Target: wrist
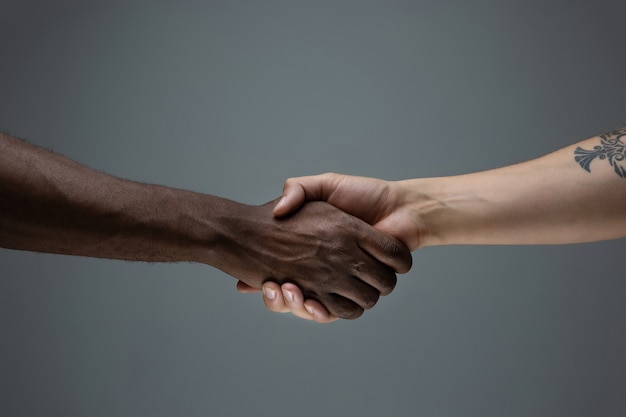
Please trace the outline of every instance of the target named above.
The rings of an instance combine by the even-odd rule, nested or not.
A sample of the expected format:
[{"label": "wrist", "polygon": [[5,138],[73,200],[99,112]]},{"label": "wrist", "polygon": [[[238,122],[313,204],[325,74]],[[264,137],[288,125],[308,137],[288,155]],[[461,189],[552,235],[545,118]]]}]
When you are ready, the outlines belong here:
[{"label": "wrist", "polygon": [[437,187],[433,183],[432,179],[426,178],[413,179],[395,182],[400,195],[398,207],[405,212],[410,224],[415,225],[415,229],[418,233],[410,233],[415,239],[409,242],[410,250],[436,245],[439,239],[438,220],[440,211],[444,209],[445,205],[438,193]]},{"label": "wrist", "polygon": [[463,241],[472,235],[470,228],[477,226],[470,218],[472,213],[480,212],[481,200],[473,189],[460,177],[421,178],[397,182],[398,186],[402,191],[403,198],[407,213],[419,232],[419,240],[418,247],[423,247],[467,243]]},{"label": "wrist", "polygon": [[225,259],[238,250],[236,246],[241,242],[243,224],[251,217],[250,211],[253,207],[225,199],[209,195],[194,193],[194,197],[190,199],[184,208],[185,212],[179,215],[182,220],[178,222],[180,228],[179,232],[184,238],[184,250],[190,261],[202,263],[224,270],[223,266]]}]

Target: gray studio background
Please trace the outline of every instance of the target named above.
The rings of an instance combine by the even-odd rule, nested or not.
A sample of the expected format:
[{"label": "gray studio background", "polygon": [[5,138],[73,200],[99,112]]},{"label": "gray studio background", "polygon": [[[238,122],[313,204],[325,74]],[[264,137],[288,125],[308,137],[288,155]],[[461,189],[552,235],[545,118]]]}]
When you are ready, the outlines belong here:
[{"label": "gray studio background", "polygon": [[[0,128],[114,175],[214,194],[251,204],[261,204],[279,195],[285,177],[333,171],[391,179],[457,174],[491,168],[532,158],[626,123],[626,67],[623,1],[568,2],[324,1],[99,1],[1,0],[0,5]],[[400,278],[396,291],[357,321],[320,325],[265,311],[260,296],[237,294],[233,278],[207,266],[190,264],[147,264],[53,256],[0,250],[0,416],[621,416],[626,414],[626,241],[620,241],[556,247],[440,247],[415,251],[413,271]]]}]

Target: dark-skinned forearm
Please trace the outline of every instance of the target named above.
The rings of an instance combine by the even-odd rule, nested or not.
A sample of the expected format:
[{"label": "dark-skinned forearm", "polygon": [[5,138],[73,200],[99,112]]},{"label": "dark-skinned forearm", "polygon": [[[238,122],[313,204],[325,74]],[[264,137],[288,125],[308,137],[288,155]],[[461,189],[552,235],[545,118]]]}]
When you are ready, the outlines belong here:
[{"label": "dark-skinned forearm", "polygon": [[[116,259],[151,261],[196,261],[211,262],[210,250],[220,238],[219,227],[212,221],[222,213],[232,212],[238,204],[221,198],[155,185],[138,183],[111,176],[88,168],[62,156],[4,135],[0,139],[0,246],[7,248],[42,252]],[[206,215],[210,208],[212,215]]]},{"label": "dark-skinned forearm", "polygon": [[5,135],[0,137],[0,247],[22,250],[113,259],[159,262],[194,261],[211,265],[241,280],[251,287],[260,288],[266,279],[296,283],[310,296],[320,301],[337,317],[355,318],[374,305],[380,295],[390,292],[397,280],[391,267],[405,272],[411,265],[410,253],[399,242],[327,203],[313,203],[289,218],[278,220],[272,215],[273,203],[260,206],[250,206],[213,196],[156,185],[137,183],[93,170],[59,155]]}]

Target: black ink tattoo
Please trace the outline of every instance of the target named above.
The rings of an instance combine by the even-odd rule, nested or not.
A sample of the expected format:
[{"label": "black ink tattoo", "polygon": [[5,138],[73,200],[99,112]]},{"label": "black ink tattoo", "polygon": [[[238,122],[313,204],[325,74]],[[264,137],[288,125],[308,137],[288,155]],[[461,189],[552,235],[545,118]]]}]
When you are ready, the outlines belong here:
[{"label": "black ink tattoo", "polygon": [[617,130],[600,135],[600,145],[594,146],[593,150],[588,150],[578,147],[574,150],[575,159],[583,169],[590,172],[590,164],[596,158],[602,160],[607,159],[609,163],[614,169],[618,176],[626,178],[626,145],[621,140],[626,134],[626,128]]}]

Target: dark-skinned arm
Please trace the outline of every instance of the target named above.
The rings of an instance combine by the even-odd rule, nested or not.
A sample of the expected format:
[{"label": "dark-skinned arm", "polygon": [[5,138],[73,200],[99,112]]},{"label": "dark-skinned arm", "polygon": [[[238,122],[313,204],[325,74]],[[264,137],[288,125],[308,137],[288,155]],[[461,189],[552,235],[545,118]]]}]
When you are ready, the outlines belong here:
[{"label": "dark-skinned arm", "polygon": [[0,133],[0,248],[124,260],[158,262],[199,262],[216,267],[240,280],[252,288],[260,288],[268,279],[280,283],[293,282],[307,297],[317,300],[337,317],[356,318],[376,303],[380,294],[389,294],[396,282],[395,271],[406,272],[410,267],[411,260],[409,251],[395,239],[380,232],[363,222],[326,203],[311,204],[291,217],[276,219],[272,213],[274,203],[252,206],[209,195],[157,185],[140,183],[112,176],[86,167],[63,156]]}]

